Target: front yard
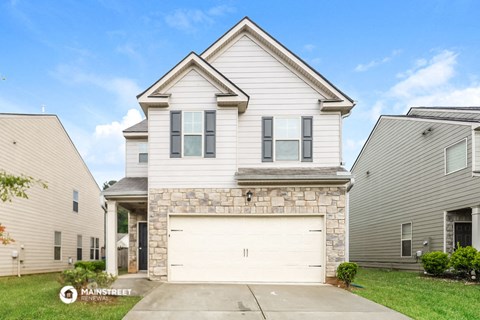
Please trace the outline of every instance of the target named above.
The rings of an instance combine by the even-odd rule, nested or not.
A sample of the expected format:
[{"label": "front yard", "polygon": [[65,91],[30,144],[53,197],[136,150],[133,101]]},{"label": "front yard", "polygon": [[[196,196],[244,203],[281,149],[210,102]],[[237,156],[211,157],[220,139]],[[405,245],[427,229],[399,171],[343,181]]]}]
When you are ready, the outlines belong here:
[{"label": "front yard", "polygon": [[51,274],[31,275],[27,275],[20,278],[14,277],[10,277],[0,278],[0,319],[69,319],[120,319],[142,298],[138,297],[120,297],[111,303],[99,302],[95,303],[77,302],[68,305],[61,302],[59,298],[59,292],[62,286],[56,281],[60,273],[49,273]]},{"label": "front yard", "polygon": [[366,287],[362,289],[351,290],[356,294],[381,304],[415,319],[429,319],[467,320],[480,319],[480,284],[465,284],[465,282],[427,277],[417,272],[408,272],[360,268],[359,272],[353,283]]}]

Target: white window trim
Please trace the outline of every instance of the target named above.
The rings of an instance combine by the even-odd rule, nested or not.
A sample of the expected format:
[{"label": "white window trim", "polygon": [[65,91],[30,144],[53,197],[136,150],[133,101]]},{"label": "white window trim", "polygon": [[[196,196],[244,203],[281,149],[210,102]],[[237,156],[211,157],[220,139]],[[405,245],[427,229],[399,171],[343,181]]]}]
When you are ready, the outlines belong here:
[{"label": "white window trim", "polygon": [[[204,156],[204,131],[205,119],[205,115],[204,111],[192,110],[184,110],[186,111],[182,111],[181,123],[182,129],[181,127],[182,133],[182,158],[203,158]],[[202,114],[201,121],[201,133],[199,134],[189,134],[191,133],[186,134],[185,131],[184,127],[185,119],[185,113],[200,113]],[[185,135],[190,135],[201,136],[201,155],[199,156],[187,156],[184,154],[185,146],[185,140],[184,142]]]},{"label": "white window trim", "polygon": [[[54,248],[60,247],[58,248],[60,248],[60,259],[55,259],[55,251],[54,254],[54,261],[62,261],[62,232],[60,231],[54,231]],[[55,240],[55,235],[57,232],[60,233],[60,243],[58,246],[55,242],[56,238]]]},{"label": "white window trim", "polygon": [[[89,260],[92,261],[96,261],[101,260],[100,253],[100,238],[96,237],[92,236],[94,237],[90,237],[89,254]],[[96,249],[99,252],[98,259],[94,258],[96,257]],[[91,252],[93,249],[93,258],[91,258]],[[98,248],[96,245],[96,241],[98,238]],[[92,245],[92,238],[93,240],[93,248]]]},{"label": "white window trim", "polygon": [[[410,222],[401,223],[400,238],[401,238],[400,245],[400,257],[403,258],[410,258],[414,255],[412,254],[413,250],[413,224],[410,220]],[[410,254],[411,255],[407,256],[402,255],[403,251],[403,241],[405,240],[410,240],[411,244],[411,249]],[[407,225],[405,224],[410,224],[411,226],[411,232],[410,239],[404,239],[403,236],[403,225]]]},{"label": "white window trim", "polygon": [[[149,148],[148,142],[138,142],[137,147],[137,161],[138,165],[145,166],[149,165],[148,164],[148,158],[149,152],[148,148]],[[145,153],[147,154],[147,161],[145,162],[140,162],[140,154],[144,154]],[[142,151],[140,147],[141,144],[145,144],[146,146],[146,152],[141,152]]]},{"label": "white window trim", "polygon": [[[468,166],[468,138],[465,138],[444,148],[444,175],[448,175],[459,171],[467,168]],[[456,145],[464,142],[465,140],[465,163],[464,167],[461,168],[447,173],[447,149],[452,147]]]},{"label": "white window trim", "polygon": [[[273,119],[273,161],[276,162],[285,162],[296,163],[294,162],[300,163],[301,161],[302,149],[302,120],[301,116],[274,116]],[[276,144],[277,140],[276,135],[275,129],[276,131],[276,123],[277,119],[295,119],[299,121],[299,134],[298,139],[277,139],[280,141],[297,141],[299,142],[298,155],[298,159],[296,160],[277,160],[276,157]]]},{"label": "white window trim", "polygon": [[[73,188],[72,201],[72,212],[77,213],[79,213],[79,191],[74,189]],[[74,210],[73,205],[74,202],[78,203],[77,204],[77,211]],[[74,194],[77,193],[77,200],[75,200]]]}]

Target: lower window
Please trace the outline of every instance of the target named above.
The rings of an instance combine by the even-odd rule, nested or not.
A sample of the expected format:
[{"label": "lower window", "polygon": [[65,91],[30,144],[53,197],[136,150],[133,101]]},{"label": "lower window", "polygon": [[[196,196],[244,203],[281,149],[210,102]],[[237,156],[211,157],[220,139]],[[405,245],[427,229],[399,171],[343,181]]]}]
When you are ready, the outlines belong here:
[{"label": "lower window", "polygon": [[408,257],[412,256],[412,223],[406,223],[401,225],[401,256],[404,257]]},{"label": "lower window", "polygon": [[55,231],[54,234],[54,260],[61,260],[61,232]]},{"label": "lower window", "polygon": [[99,260],[99,238],[90,237],[90,260]]}]

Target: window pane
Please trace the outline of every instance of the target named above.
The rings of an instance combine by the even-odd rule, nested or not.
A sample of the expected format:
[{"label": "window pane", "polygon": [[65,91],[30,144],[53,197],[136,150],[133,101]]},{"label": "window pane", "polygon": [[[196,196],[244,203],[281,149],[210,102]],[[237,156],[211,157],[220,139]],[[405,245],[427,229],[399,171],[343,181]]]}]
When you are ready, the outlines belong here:
[{"label": "window pane", "polygon": [[286,119],[278,118],[280,119],[275,119],[275,134],[274,138],[277,139],[299,139],[300,137],[300,119],[296,118],[290,119]]},{"label": "window pane", "polygon": [[90,239],[90,248],[94,248],[95,239],[92,237]]},{"label": "window pane", "polygon": [[82,247],[82,241],[83,243],[82,239],[82,235],[77,235],[77,247],[80,248]]},{"label": "window pane", "polygon": [[202,120],[203,112],[184,112],[184,133],[189,134],[193,133],[200,134],[202,133]]},{"label": "window pane", "polygon": [[78,191],[73,191],[73,200],[77,202],[78,202],[79,198],[79,196]]},{"label": "window pane", "polygon": [[96,240],[95,247],[98,248],[99,248],[99,238],[96,238]]},{"label": "window pane", "polygon": [[82,252],[82,248],[77,248],[77,260],[79,261],[83,259]]},{"label": "window pane", "polygon": [[275,154],[276,160],[298,160],[299,158],[299,141],[276,141],[275,148]]},{"label": "window pane", "polygon": [[79,207],[78,202],[74,201],[73,204],[73,210],[74,212],[78,212],[79,211]]},{"label": "window pane", "polygon": [[61,247],[54,247],[54,260],[61,260]]},{"label": "window pane", "polygon": [[55,238],[54,242],[55,246],[61,246],[61,232],[59,232],[55,231],[54,238]]},{"label": "window pane", "polygon": [[95,251],[95,260],[99,260],[99,251],[97,248]]},{"label": "window pane", "polygon": [[91,249],[90,252],[90,260],[93,260],[94,258],[94,249]]},{"label": "window pane", "polygon": [[139,163],[148,163],[148,153],[139,153]]},{"label": "window pane", "polygon": [[446,173],[450,173],[464,168],[466,167],[466,161],[467,157],[466,152],[466,140],[465,140],[452,146],[446,149]]},{"label": "window pane", "polygon": [[402,256],[411,256],[411,240],[403,240],[402,243]]},{"label": "window pane", "polygon": [[138,149],[139,153],[148,153],[148,144],[145,142],[141,142],[143,143],[138,143]]},{"label": "window pane", "polygon": [[201,156],[202,154],[202,136],[187,136],[187,134],[184,138],[184,156]]},{"label": "window pane", "polygon": [[402,239],[411,239],[412,231],[412,227],[411,223],[407,223],[409,224],[402,224]]}]

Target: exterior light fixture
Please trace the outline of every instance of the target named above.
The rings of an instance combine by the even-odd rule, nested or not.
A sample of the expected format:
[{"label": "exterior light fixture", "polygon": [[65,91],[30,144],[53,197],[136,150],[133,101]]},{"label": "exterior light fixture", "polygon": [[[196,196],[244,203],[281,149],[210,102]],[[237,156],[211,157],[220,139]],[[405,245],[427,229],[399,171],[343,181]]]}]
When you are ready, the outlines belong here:
[{"label": "exterior light fixture", "polygon": [[249,190],[246,194],[247,200],[249,203],[252,199],[252,197],[253,193]]}]

